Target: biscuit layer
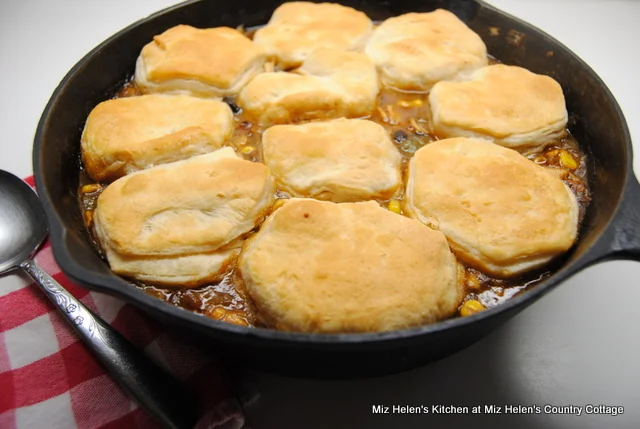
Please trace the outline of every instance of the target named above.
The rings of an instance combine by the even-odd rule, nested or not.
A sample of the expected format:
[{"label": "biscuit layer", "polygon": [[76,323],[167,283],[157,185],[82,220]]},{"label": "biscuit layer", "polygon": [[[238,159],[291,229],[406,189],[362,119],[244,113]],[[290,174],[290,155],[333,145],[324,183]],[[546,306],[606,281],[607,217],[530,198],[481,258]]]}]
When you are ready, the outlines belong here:
[{"label": "biscuit layer", "polygon": [[287,69],[300,66],[313,50],[320,48],[329,48],[353,51],[362,51],[372,31],[372,22],[365,14],[352,8],[333,3],[287,2],[276,9],[267,25],[259,29],[254,36],[254,42],[265,48],[270,57],[275,58],[278,65],[283,69]]},{"label": "biscuit layer", "polygon": [[295,199],[287,202],[268,217],[258,233],[245,243],[238,265],[248,290],[262,314],[274,328],[283,330],[327,333],[388,331],[431,323],[454,314],[462,297],[462,291],[458,279],[458,265],[442,234],[415,221],[382,208],[374,202],[340,204],[304,199]]},{"label": "biscuit layer", "polygon": [[135,83],[147,92],[157,92],[212,97],[231,96],[237,94],[246,83],[264,70],[266,51],[237,30],[226,27],[200,29],[185,25],[178,25],[154,37],[152,41],[143,48],[136,64]]},{"label": "biscuit layer", "polygon": [[321,48],[313,52],[295,73],[285,72],[272,72],[260,74],[241,91],[238,100],[239,105],[262,125],[283,124],[315,119],[330,119],[343,117],[352,118],[369,116],[374,110],[379,87],[375,67],[369,58],[362,53],[342,51],[328,48]]},{"label": "biscuit layer", "polygon": [[294,196],[315,198],[337,202],[359,201],[370,199],[389,199],[397,192],[402,183],[400,168],[401,164],[401,156],[383,127],[371,121],[354,119],[339,119],[325,122],[315,122],[299,125],[276,125],[266,130],[262,138],[264,161],[282,189]]},{"label": "biscuit layer", "polygon": [[274,202],[275,182],[264,165],[238,158],[230,147],[212,153],[134,173],[117,180],[108,186],[98,198],[94,218],[96,235],[105,251],[112,270],[117,273],[148,281],[194,285],[216,278],[237,254],[243,236],[261,222]]},{"label": "biscuit layer", "polygon": [[424,223],[442,231],[459,259],[478,269],[500,277],[512,276],[541,266],[570,249],[576,240],[579,208],[575,195],[557,176],[514,151],[483,140],[464,138],[452,138],[428,144],[416,152],[409,165],[405,212]]},{"label": "biscuit layer", "polygon": [[92,110],[88,117],[81,139],[82,159],[87,172],[95,181],[111,181],[132,172],[218,150],[233,132],[233,113],[227,104],[216,100],[206,100],[193,97],[153,94],[141,96],[113,99],[101,103]]},{"label": "biscuit layer", "polygon": [[441,137],[477,137],[489,139],[500,145],[518,150],[524,153],[533,151],[562,137],[565,133],[567,122],[567,113],[563,91],[559,84],[551,77],[535,74],[521,67],[502,65],[494,65],[475,71],[467,82],[442,82],[435,85],[429,97],[435,133]]},{"label": "biscuit layer", "polygon": [[442,80],[458,79],[465,76],[474,70],[487,65],[487,57],[486,48],[481,38],[452,13],[445,10],[439,9],[428,13],[410,13],[387,19],[375,30],[366,47],[365,51],[374,61],[380,73],[382,83],[395,89],[415,91],[427,91],[436,83]]}]

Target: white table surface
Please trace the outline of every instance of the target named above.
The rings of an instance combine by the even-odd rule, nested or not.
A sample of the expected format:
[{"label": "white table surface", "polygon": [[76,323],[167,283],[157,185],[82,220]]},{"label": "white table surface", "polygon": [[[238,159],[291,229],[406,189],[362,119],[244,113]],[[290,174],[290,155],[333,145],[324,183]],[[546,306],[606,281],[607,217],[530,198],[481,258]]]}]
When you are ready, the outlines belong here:
[{"label": "white table surface", "polygon": [[[454,426],[468,422],[482,428],[497,424],[523,428],[640,428],[640,264],[626,261],[604,263],[580,273],[481,342],[449,358],[418,370],[386,378],[355,381],[312,381],[286,378],[252,372],[247,373],[262,392],[260,400],[246,410],[253,428],[414,428]],[[32,175],[31,156],[32,138],[40,115],[50,95],[63,76],[84,54],[108,36],[132,22],[176,2],[172,0],[0,0],[0,167],[22,177]],[[604,0],[491,0],[493,4],[528,21],[555,36],[590,64],[609,86],[622,107],[636,142],[636,152],[640,154],[640,88],[638,76],[640,65],[640,24],[640,2]],[[457,405],[511,404],[516,405],[618,405],[626,407],[620,416],[514,415],[372,415],[372,405],[433,405]],[[11,289],[21,281],[17,276],[0,277],[0,289]],[[633,165],[640,172],[639,155]]]}]

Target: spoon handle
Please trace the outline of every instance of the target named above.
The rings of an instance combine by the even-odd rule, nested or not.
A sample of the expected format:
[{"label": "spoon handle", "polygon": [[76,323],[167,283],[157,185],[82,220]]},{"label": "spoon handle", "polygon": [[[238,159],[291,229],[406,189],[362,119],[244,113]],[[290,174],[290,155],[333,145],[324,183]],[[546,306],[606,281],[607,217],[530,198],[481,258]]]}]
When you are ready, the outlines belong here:
[{"label": "spoon handle", "polygon": [[118,332],[92,312],[76,299],[32,260],[28,260],[20,265],[35,281],[59,310],[109,372],[130,394],[133,398],[166,428],[193,428],[196,422],[193,401],[189,401],[190,395],[170,376],[164,372],[138,350]]}]

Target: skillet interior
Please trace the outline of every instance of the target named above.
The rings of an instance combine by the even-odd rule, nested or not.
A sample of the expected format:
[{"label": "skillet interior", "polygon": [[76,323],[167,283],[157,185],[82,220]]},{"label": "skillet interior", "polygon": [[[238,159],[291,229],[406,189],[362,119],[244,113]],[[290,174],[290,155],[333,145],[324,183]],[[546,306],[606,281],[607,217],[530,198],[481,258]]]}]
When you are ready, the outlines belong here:
[{"label": "skillet interior", "polygon": [[112,273],[91,247],[77,204],[80,135],[87,115],[94,106],[106,99],[132,74],[139,51],[153,36],[179,23],[202,27],[265,24],[280,1],[247,1],[230,3],[202,0],[181,5],[145,19],[120,32],[90,53],[73,68],[57,89],[43,115],[35,138],[34,165],[37,185],[51,223],[51,238],[55,256],[62,269],[73,279],[89,288],[118,296],[142,308],[153,316],[182,328],[201,342],[229,352],[250,365],[292,375],[346,377],[385,374],[405,370],[445,356],[471,344],[534,301],[590,261],[593,247],[609,224],[621,199],[631,164],[630,138],[623,117],[613,97],[594,72],[564,46],[538,30],[479,2],[447,0],[406,0],[390,2],[340,1],[367,13],[374,21],[412,11],[429,11],[439,7],[448,9],[455,13],[483,38],[490,54],[505,63],[522,66],[536,73],[548,74],[560,82],[564,90],[570,117],[569,128],[590,158],[590,185],[594,198],[588,209],[578,244],[554,275],[528,292],[497,308],[469,317],[403,331],[372,334],[318,335],[291,333],[241,327],[215,321],[168,305],[131,286]]}]

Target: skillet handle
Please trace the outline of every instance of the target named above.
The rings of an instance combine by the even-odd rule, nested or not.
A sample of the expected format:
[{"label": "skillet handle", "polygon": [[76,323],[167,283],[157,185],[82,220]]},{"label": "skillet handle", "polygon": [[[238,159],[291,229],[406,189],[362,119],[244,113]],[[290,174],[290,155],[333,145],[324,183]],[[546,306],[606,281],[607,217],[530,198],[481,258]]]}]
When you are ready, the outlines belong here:
[{"label": "skillet handle", "polygon": [[640,262],[640,185],[637,179],[632,173],[628,180],[621,206],[610,230],[611,238],[611,243],[609,249],[609,253],[611,257],[619,259],[628,259],[635,260]]}]

